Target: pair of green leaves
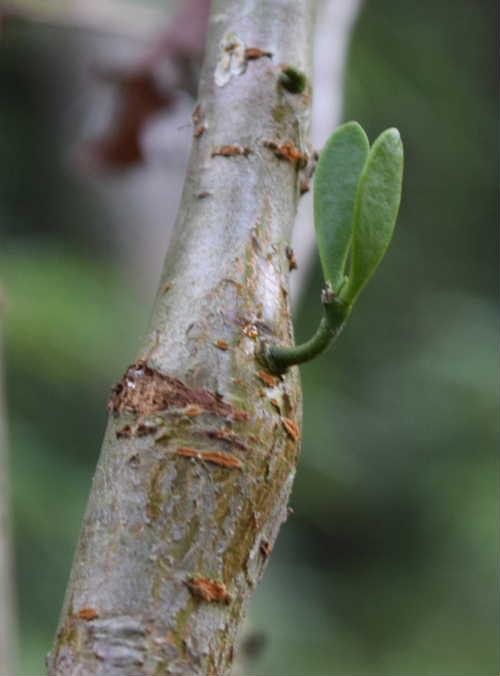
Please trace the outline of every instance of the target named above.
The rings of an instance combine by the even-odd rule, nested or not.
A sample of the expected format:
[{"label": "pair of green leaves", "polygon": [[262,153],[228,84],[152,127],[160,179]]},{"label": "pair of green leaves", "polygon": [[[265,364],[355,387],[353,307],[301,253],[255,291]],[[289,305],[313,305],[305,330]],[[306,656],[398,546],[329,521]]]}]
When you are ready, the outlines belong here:
[{"label": "pair of green leaves", "polygon": [[345,303],[352,305],[361,290],[373,273],[385,254],[393,233],[400,202],[403,170],[403,148],[399,133],[394,127],[385,131],[376,139],[371,149],[365,132],[357,122],[348,122],[337,129],[327,142],[321,154],[316,171],[314,185],[314,219],[321,262],[325,279]]},{"label": "pair of green leaves", "polygon": [[271,373],[283,374],[290,366],[308,361],[327,349],[339,334],[358,295],[384,256],[392,236],[400,203],[403,167],[403,150],[399,132],[395,129],[388,129],[379,136],[370,149],[368,138],[360,125],[355,122],[350,122],[338,128],[327,142],[319,160],[314,183],[314,218],[320,256],[325,279],[331,293],[322,294],[324,315],[316,332],[309,341],[297,346],[287,346],[263,343],[259,355],[262,362]]}]

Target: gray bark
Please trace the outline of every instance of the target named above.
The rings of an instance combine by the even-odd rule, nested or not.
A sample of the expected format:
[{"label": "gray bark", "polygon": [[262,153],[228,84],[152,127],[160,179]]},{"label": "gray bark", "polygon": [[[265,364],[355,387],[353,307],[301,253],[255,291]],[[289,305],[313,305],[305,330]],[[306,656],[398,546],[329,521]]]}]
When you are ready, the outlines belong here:
[{"label": "gray bark", "polygon": [[[75,558],[59,628],[48,663],[50,674],[156,674],[227,674],[231,667],[236,638],[249,598],[261,576],[281,524],[285,519],[300,446],[301,400],[297,369],[277,380],[265,375],[255,356],[260,337],[292,342],[288,292],[288,246],[297,205],[300,181],[298,161],[288,161],[279,146],[304,152],[310,113],[310,89],[299,95],[284,90],[279,83],[280,64],[290,64],[310,76],[311,5],[307,0],[219,0],[212,11],[205,64],[202,71],[194,141],[178,219],[154,307],[150,331],[140,357],[115,388],[110,403],[111,412]],[[272,56],[246,60],[245,47],[272,51]]]}]

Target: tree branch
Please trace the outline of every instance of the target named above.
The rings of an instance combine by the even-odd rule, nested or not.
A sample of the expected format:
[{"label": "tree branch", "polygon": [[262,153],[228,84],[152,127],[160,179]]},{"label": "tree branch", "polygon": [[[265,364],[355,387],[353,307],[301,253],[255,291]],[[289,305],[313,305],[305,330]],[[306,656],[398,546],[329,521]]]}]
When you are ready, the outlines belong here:
[{"label": "tree branch", "polygon": [[236,638],[248,600],[261,576],[281,524],[285,519],[300,443],[301,404],[297,368],[278,379],[260,370],[254,354],[260,337],[292,342],[289,308],[287,248],[295,215],[310,112],[310,87],[302,94],[290,94],[279,85],[280,64],[289,64],[310,76],[311,4],[307,1],[220,0],[212,10],[207,51],[195,114],[194,143],[173,242],[167,257],[143,357],[130,367],[114,389],[110,404],[111,414],[81,534],[60,625],[49,662],[49,674],[186,674],[228,674]]}]

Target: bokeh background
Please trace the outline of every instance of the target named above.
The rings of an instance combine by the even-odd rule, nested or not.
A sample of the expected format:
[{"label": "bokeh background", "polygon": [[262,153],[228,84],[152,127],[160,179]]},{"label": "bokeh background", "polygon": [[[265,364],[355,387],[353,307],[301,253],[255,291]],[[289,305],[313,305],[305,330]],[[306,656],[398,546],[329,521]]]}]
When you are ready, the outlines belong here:
[{"label": "bokeh background", "polygon": [[[387,126],[399,126],[406,148],[406,171],[402,209],[392,250],[360,302],[335,350],[302,369],[305,408],[303,453],[292,500],[295,512],[283,528],[263,582],[252,604],[246,673],[261,676],[489,676],[498,674],[498,599],[496,574],[498,397],[497,314],[496,2],[492,0],[365,0],[354,30],[347,64],[344,119],[359,119],[372,138]],[[175,215],[187,148],[182,140],[183,127],[190,124],[190,107],[177,109],[179,134],[169,147],[169,168],[161,169],[161,157],[148,166],[113,174],[76,169],[79,144],[100,122],[108,96],[88,80],[89,53],[130,52],[138,46],[101,33],[17,20],[3,27],[0,45],[0,279],[8,300],[4,323],[14,533],[20,641],[20,676],[40,675],[53,635],[106,418],[105,405],[110,387],[133,357],[146,324],[167,236],[163,223]],[[296,322],[298,338],[305,338],[317,320],[320,273],[317,265],[303,295]]]}]

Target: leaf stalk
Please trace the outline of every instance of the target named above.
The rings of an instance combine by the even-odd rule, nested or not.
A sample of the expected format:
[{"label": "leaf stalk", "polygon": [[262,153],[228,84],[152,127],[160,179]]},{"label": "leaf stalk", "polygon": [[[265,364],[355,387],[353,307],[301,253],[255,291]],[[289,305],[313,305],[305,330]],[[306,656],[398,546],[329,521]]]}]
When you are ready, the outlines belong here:
[{"label": "leaf stalk", "polygon": [[262,343],[260,353],[260,359],[271,373],[278,375],[285,373],[290,366],[299,364],[309,361],[329,348],[341,332],[352,308],[338,296],[334,294],[328,284],[322,294],[323,316],[315,333],[308,341],[296,346],[285,346],[274,344]]}]

